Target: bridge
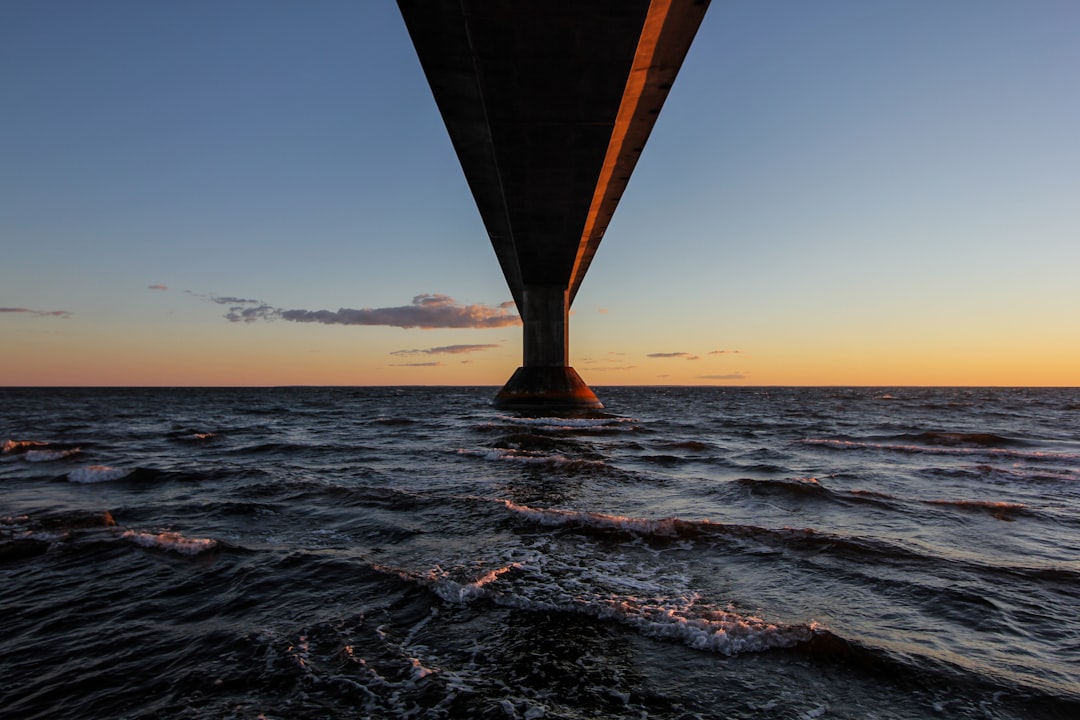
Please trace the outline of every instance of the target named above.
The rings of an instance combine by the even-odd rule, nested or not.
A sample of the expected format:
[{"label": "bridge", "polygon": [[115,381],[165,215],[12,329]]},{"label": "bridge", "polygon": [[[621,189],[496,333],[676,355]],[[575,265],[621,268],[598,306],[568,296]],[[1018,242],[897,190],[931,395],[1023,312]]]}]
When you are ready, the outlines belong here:
[{"label": "bridge", "polygon": [[568,363],[568,313],[709,4],[708,0],[398,0],[398,5],[523,323],[523,363],[494,399],[498,407],[602,408],[602,403]]}]

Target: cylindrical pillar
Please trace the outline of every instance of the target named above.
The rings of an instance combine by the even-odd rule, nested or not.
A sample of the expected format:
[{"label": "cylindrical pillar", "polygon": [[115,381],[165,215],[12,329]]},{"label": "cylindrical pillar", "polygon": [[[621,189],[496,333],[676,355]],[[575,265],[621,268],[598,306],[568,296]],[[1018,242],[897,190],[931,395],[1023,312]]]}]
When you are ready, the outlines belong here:
[{"label": "cylindrical pillar", "polygon": [[568,291],[567,287],[534,285],[525,285],[523,292],[522,320],[523,324],[523,367],[566,367],[568,363]]},{"label": "cylindrical pillar", "polygon": [[519,368],[498,394],[494,402],[497,407],[512,409],[551,411],[574,410],[590,410],[604,408],[598,398],[569,365],[568,340],[569,291],[567,287],[557,286],[525,285],[523,289],[521,313],[523,325],[523,366]]}]

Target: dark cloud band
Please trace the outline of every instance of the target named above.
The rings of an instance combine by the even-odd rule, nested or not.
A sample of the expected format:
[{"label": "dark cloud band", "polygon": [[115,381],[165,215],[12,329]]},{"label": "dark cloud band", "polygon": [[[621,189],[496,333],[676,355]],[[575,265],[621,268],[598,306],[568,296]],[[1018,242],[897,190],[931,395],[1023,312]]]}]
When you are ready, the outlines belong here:
[{"label": "dark cloud band", "polygon": [[[510,312],[511,305],[504,303],[497,307],[475,304],[463,306],[448,296],[437,293],[414,296],[411,305],[397,307],[329,310],[279,309],[257,300],[232,297],[210,297],[213,302],[230,306],[226,318],[232,322],[249,322],[280,319],[295,322],[311,322],[325,324],[383,326],[429,329],[442,328],[495,328],[520,325],[520,316]],[[451,347],[439,350],[443,352],[469,352],[473,350],[455,350]]]}]

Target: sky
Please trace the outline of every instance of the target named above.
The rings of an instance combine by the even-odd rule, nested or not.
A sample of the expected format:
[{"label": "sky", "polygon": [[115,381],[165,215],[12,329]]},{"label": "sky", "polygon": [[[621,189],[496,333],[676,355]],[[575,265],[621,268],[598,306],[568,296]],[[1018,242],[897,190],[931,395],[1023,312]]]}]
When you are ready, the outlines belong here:
[{"label": "sky", "polygon": [[[501,385],[521,362],[521,329],[504,279],[395,3],[379,0],[3,0],[0,11],[0,386]],[[1080,4],[1072,0],[713,0],[571,311],[570,362],[589,385],[1080,385]]]}]

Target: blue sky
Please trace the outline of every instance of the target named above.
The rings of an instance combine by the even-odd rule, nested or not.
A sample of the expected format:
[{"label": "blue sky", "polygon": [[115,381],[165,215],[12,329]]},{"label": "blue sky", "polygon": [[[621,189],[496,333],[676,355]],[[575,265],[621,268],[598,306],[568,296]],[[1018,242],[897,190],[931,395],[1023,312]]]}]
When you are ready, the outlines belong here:
[{"label": "blue sky", "polygon": [[[11,1],[0,6],[0,84],[4,88],[0,140],[0,337],[0,384],[501,384],[521,361],[519,327],[430,329],[292,322],[281,311],[410,309],[417,297],[447,296],[443,310],[498,312],[510,297],[395,4],[388,2]],[[589,384],[1080,384],[1080,92],[1080,4],[1070,1],[713,2],[574,305],[570,359]],[[233,308],[269,309],[249,322],[228,320]]]}]

